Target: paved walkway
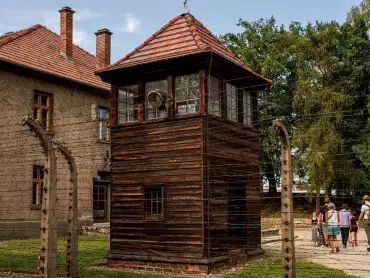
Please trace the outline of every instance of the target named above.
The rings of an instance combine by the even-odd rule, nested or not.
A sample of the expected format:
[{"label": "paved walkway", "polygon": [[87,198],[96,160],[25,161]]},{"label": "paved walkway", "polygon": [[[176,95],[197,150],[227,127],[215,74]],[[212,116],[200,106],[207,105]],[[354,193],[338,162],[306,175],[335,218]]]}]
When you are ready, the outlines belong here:
[{"label": "paved walkway", "polygon": [[[359,233],[359,247],[348,246],[346,250],[341,248],[342,245],[340,240],[340,253],[330,254],[330,249],[328,248],[314,247],[311,242],[311,230],[303,229],[296,229],[294,234],[298,237],[295,242],[296,256],[299,258],[307,258],[316,263],[322,264],[330,268],[333,268],[345,271],[346,273],[361,277],[370,278],[370,253],[366,249],[367,245],[366,240],[366,236],[363,230]],[[276,242],[274,243],[270,243],[264,244],[264,248],[267,248],[281,251],[281,242]]]}]

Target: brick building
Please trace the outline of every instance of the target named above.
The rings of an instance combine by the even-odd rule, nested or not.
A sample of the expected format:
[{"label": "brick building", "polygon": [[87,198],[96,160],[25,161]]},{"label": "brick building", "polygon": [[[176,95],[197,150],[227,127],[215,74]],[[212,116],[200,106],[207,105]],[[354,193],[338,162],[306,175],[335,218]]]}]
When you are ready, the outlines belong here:
[{"label": "brick building", "polygon": [[[86,223],[109,221],[109,179],[110,160],[109,149],[110,133],[109,129],[110,107],[110,85],[103,82],[94,73],[95,69],[110,65],[110,32],[106,28],[96,32],[97,52],[96,57],[73,44],[73,10],[67,6],[60,10],[61,26],[60,36],[39,24],[17,32],[10,32],[0,37],[0,108],[2,112],[0,118],[0,189],[0,237],[38,236],[40,229],[39,225],[42,196],[44,156],[38,141],[29,130],[21,125],[22,119],[27,115],[33,115],[50,134],[53,140],[59,140],[65,143],[75,157],[78,171],[79,217],[81,222]],[[57,212],[59,223],[63,223],[66,217],[69,188],[69,169],[65,160],[57,153],[58,183],[58,197]]]}]

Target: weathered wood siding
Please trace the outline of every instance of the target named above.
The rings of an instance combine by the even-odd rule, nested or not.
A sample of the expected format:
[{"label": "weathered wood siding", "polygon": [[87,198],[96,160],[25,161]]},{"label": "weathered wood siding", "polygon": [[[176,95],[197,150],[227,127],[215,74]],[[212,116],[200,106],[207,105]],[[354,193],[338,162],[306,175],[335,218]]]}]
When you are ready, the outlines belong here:
[{"label": "weathered wood siding", "polygon": [[[203,168],[202,145],[203,139],[202,118],[192,118],[167,121],[156,123],[140,124],[129,127],[117,127],[112,129],[112,188],[111,211],[111,255],[115,256],[149,259],[190,258],[203,258],[203,192],[202,188]],[[149,221],[144,218],[144,189],[142,185],[147,183],[162,183],[164,187],[164,221]]]},{"label": "weathered wood siding", "polygon": [[204,119],[204,124],[207,134],[205,148],[205,168],[209,170],[206,176],[207,182],[206,194],[210,200],[205,203],[205,216],[209,223],[206,227],[205,240],[207,247],[209,257],[214,257],[228,254],[228,250],[245,247],[247,251],[252,251],[260,249],[260,201],[259,197],[260,191],[259,152],[258,135],[256,132],[250,131],[227,121],[212,117]]}]

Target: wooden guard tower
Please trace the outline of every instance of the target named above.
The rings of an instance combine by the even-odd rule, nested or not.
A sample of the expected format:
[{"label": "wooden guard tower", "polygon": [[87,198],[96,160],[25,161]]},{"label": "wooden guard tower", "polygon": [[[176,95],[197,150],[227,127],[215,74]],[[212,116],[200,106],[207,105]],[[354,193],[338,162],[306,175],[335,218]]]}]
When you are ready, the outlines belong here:
[{"label": "wooden guard tower", "polygon": [[257,117],[256,92],[265,88],[270,84],[270,80],[253,72],[192,15],[187,13],[177,16],[128,55],[114,64],[96,72],[104,81],[112,84],[111,138],[112,172],[111,223],[109,265],[132,269],[161,270],[209,273],[215,268],[233,263],[238,259],[261,252],[260,217],[259,135],[253,125]]}]

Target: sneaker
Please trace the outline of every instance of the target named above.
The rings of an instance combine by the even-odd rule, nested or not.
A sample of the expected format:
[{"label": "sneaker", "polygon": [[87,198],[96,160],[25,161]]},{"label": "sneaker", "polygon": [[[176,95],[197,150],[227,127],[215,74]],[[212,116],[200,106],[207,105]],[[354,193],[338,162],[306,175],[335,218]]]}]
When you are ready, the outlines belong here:
[{"label": "sneaker", "polygon": [[352,242],[352,247],[355,247],[356,246],[355,242]]}]

